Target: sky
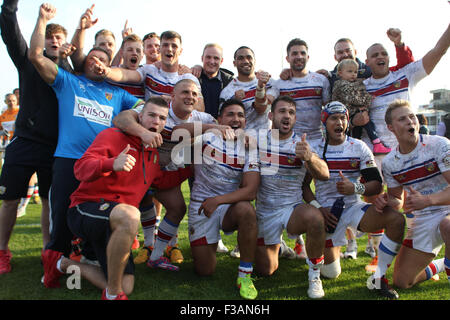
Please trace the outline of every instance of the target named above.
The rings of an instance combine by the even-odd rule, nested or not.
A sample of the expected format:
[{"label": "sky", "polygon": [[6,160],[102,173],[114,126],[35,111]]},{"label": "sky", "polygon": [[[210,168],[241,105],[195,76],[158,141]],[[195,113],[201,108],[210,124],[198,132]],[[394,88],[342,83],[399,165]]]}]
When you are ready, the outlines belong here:
[{"label": "sky", "polygon": [[[307,68],[311,71],[322,69],[332,70],[336,64],[333,47],[337,39],[344,37],[352,39],[355,45],[358,57],[364,62],[366,49],[373,43],[383,43],[391,56],[391,66],[396,64],[394,45],[386,35],[387,28],[394,27],[401,29],[404,42],[410,47],[416,60],[422,58],[436,43],[450,22],[450,0],[379,0],[375,1],[359,0],[278,0],[274,1],[226,0],[222,1],[210,0],[174,0],[170,1],[140,0],[127,1],[121,0],[79,0],[75,1],[55,0],[49,2],[57,8],[57,15],[51,22],[62,24],[68,31],[70,40],[84,11],[95,3],[94,17],[99,19],[97,24],[87,32],[86,48],[90,48],[94,41],[94,34],[101,29],[110,29],[121,43],[121,32],[126,20],[135,33],[142,37],[149,32],[161,33],[167,30],[174,30],[182,35],[183,51],[179,62],[190,67],[200,63],[204,45],[212,42],[220,44],[224,50],[224,61],[222,66],[236,73],[233,63],[233,52],[243,44],[253,49],[256,60],[256,70],[264,70],[270,73],[274,79],[278,79],[281,69],[288,67],[286,60],[286,46],[291,39],[300,38],[308,42],[310,59]],[[432,73],[418,84],[413,93],[412,102],[417,106],[429,103],[432,97],[429,91],[442,88],[450,89],[448,74],[450,67],[450,52],[448,52]],[[8,54],[4,43],[0,40],[0,64],[2,72],[0,79],[0,93],[2,97],[18,86],[17,72]],[[21,0],[17,14],[20,28],[28,43],[35,25],[41,2],[34,0]]]}]

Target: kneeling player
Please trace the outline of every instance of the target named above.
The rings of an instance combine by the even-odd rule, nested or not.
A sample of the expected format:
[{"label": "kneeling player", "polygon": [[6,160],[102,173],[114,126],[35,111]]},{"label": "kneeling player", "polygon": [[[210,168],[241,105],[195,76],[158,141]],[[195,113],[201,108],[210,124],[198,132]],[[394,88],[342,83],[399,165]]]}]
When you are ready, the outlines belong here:
[{"label": "kneeling player", "polygon": [[[390,152],[383,160],[383,174],[388,187],[387,193],[377,199],[376,205],[381,210],[386,204],[403,206],[406,217],[408,228],[407,234],[395,262],[393,277],[393,283],[400,288],[408,288],[422,281],[427,280],[445,269],[450,277],[450,145],[449,139],[437,136],[419,134],[419,124],[414,112],[411,108],[408,101],[402,100],[397,100],[390,105],[386,112],[385,119],[388,129],[395,134],[399,146]],[[440,251],[442,244],[445,244],[445,258],[432,261]],[[404,189],[407,193],[404,200]]]},{"label": "kneeling player", "polygon": [[250,202],[255,198],[257,187],[259,183],[259,166],[256,149],[253,153],[254,157],[248,152],[245,141],[240,137],[234,140],[234,130],[245,128],[245,110],[243,104],[238,100],[231,99],[224,102],[219,112],[218,121],[220,125],[227,126],[231,128],[225,136],[232,139],[224,139],[221,132],[207,132],[202,135],[202,160],[200,164],[195,164],[195,178],[192,189],[188,215],[189,235],[195,270],[200,275],[210,275],[215,272],[217,244],[220,238],[220,229],[227,233],[238,231],[237,240],[240,250],[240,261],[237,285],[243,298],[254,299],[258,296],[250,276],[252,272],[256,243],[257,227],[255,210]]},{"label": "kneeling player", "polygon": [[[403,237],[404,219],[402,215],[390,207],[386,207],[382,212],[378,212],[375,206],[361,201],[361,195],[370,196],[379,194],[382,190],[382,180],[375,163],[373,154],[364,142],[347,136],[348,120],[348,111],[342,103],[336,101],[327,104],[322,112],[321,120],[326,130],[326,138],[315,148],[323,160],[327,162],[330,174],[330,180],[326,181],[315,180],[315,190],[317,201],[313,198],[311,190],[304,191],[305,200],[312,202],[319,208],[323,215],[327,226],[335,228],[334,233],[326,233],[325,263],[321,270],[323,276],[329,278],[336,278],[341,274],[340,257],[340,248],[347,243],[345,235],[348,226],[363,232],[373,232],[380,229],[386,229],[380,244],[379,262],[374,277],[382,281],[376,281],[371,277],[369,282],[376,283],[377,292],[388,298],[397,298],[398,294],[394,290],[390,289],[384,276],[396,253],[399,249]],[[333,204],[341,196],[345,204],[345,208],[339,220],[329,211]],[[364,183],[359,182],[362,175]],[[309,182],[304,184],[309,189]]]},{"label": "kneeling player", "polygon": [[318,210],[309,204],[302,203],[301,185],[307,171],[316,178],[325,180],[329,177],[326,165],[310,148],[305,134],[301,137],[297,136],[292,130],[296,120],[296,110],[295,103],[289,96],[281,96],[273,101],[269,117],[272,122],[272,128],[263,139],[267,139],[267,144],[260,139],[259,143],[261,167],[261,184],[259,189],[256,203],[258,222],[258,244],[256,254],[256,269],[259,274],[266,275],[271,275],[278,269],[278,258],[282,232],[286,229],[289,234],[296,235],[307,233],[306,249],[308,253],[307,262],[309,266],[309,284],[308,295],[312,298],[320,298],[324,296],[320,275],[320,267],[323,263],[323,255],[325,236],[323,218]]}]

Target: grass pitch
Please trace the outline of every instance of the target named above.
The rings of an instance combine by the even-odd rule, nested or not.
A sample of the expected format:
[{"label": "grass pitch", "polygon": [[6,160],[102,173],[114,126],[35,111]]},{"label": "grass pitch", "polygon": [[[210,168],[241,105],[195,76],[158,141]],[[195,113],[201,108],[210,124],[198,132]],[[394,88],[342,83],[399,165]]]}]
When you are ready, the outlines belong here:
[{"label": "grass pitch", "polygon": [[[209,277],[200,277],[195,274],[188,239],[186,216],[179,230],[179,243],[185,259],[178,272],[148,269],[145,264],[137,265],[135,288],[129,298],[133,300],[180,301],[195,301],[199,302],[208,300],[242,302],[235,284],[239,260],[231,257],[226,253],[217,253],[217,268],[215,274]],[[43,270],[40,259],[42,244],[40,225],[40,205],[29,204],[26,216],[18,218],[10,243],[12,254],[12,272],[0,276],[0,300],[99,300],[102,292],[85,280],[81,280],[81,289],[68,289],[66,285],[67,277],[61,278],[61,289],[46,289],[41,283]],[[308,287],[308,266],[304,260],[293,260],[281,259],[279,268],[272,277],[256,277],[255,285],[259,292],[258,300],[272,301],[279,300],[309,300],[306,292]],[[367,235],[358,239],[358,259],[354,260],[341,259],[342,273],[339,278],[334,280],[322,279],[325,292],[325,300],[382,300],[366,288],[367,275],[364,268],[370,261],[370,257],[364,252],[367,241]],[[397,289],[401,300],[448,300],[450,296],[450,288],[445,273],[441,273],[440,281],[427,281],[407,290]],[[230,251],[236,246],[236,233],[232,235],[223,235],[223,241]],[[183,190],[188,202],[189,187],[184,182]],[[295,243],[285,235],[284,239],[292,247]],[[390,270],[387,276],[390,280],[392,275]],[[144,238],[141,232],[140,239],[142,244]],[[443,257],[442,249],[439,257]]]}]

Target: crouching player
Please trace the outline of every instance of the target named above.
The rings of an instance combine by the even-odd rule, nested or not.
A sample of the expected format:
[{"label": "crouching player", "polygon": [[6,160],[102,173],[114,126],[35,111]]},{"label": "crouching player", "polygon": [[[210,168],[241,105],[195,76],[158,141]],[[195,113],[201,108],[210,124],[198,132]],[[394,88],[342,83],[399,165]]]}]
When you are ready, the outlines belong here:
[{"label": "crouching player", "polygon": [[[408,229],[405,239],[396,259],[393,275],[393,284],[401,288],[409,288],[418,283],[430,279],[434,275],[445,270],[449,278],[450,276],[450,143],[448,139],[438,136],[419,134],[419,125],[418,120],[408,101],[402,100],[395,100],[388,108],[385,115],[385,119],[388,129],[393,132],[399,145],[386,156],[382,163],[384,177],[388,187],[387,193],[377,199],[376,206],[381,210],[387,205],[403,207],[407,222]],[[440,251],[442,244],[445,244],[445,258],[432,261]],[[407,191],[404,199],[404,190]]]},{"label": "crouching player", "polygon": [[[190,175],[190,170],[161,171],[159,163],[159,154],[157,150],[144,145],[140,138],[126,134],[116,128],[109,128],[100,133],[82,157],[75,164],[74,170],[76,178],[81,181],[80,185],[71,196],[71,202],[68,214],[68,224],[71,231],[77,236],[91,244],[101,267],[77,262],[66,258],[61,254],[52,261],[51,281],[56,281],[66,272],[68,267],[72,265],[78,266],[82,277],[103,290],[102,299],[115,300],[126,300],[133,290],[134,284],[134,266],[131,253],[131,247],[140,223],[139,204],[148,189],[149,185],[154,184],[163,189],[173,187],[179,184]],[[168,113],[167,101],[159,97],[149,98],[139,116],[139,123],[150,131],[159,133],[163,129]]]},{"label": "crouching player", "polygon": [[258,143],[261,166],[261,184],[258,192],[256,206],[258,221],[258,242],[255,267],[258,274],[270,276],[278,269],[278,260],[281,238],[283,230],[287,230],[288,234],[297,236],[306,232],[306,249],[308,253],[309,280],[308,297],[313,298],[320,298],[324,296],[320,274],[320,268],[323,263],[323,253],[325,240],[324,221],[319,211],[311,205],[302,203],[302,195],[301,188],[304,177],[307,171],[315,178],[325,180],[329,178],[328,170],[325,163],[311,149],[306,139],[306,133],[301,137],[293,133],[293,127],[296,121],[296,105],[294,100],[288,96],[281,96],[273,101],[269,118],[272,122],[272,128],[264,137],[260,138]]},{"label": "crouching player", "polygon": [[[327,162],[331,178],[327,181],[315,180],[315,199],[313,196],[308,182],[305,183],[304,198],[319,208],[323,215],[327,226],[335,228],[335,232],[326,234],[325,263],[321,270],[322,277],[331,278],[336,278],[341,274],[340,257],[340,248],[347,243],[345,234],[348,226],[363,232],[373,232],[380,229],[386,229],[381,242],[378,267],[374,277],[380,281],[370,278],[370,282],[377,283],[376,291],[383,296],[393,299],[398,297],[397,293],[389,287],[384,277],[387,269],[399,248],[403,238],[404,218],[400,213],[387,206],[380,213],[375,206],[362,201],[360,196],[371,196],[379,194],[382,190],[382,179],[375,163],[373,154],[363,141],[346,136],[348,126],[349,116],[347,108],[340,102],[335,101],[327,104],[322,111],[321,119],[325,129],[325,139],[315,148],[321,157]],[[333,204],[339,197],[343,197],[345,208],[339,220],[329,211]],[[359,182],[362,176],[364,183]]]}]

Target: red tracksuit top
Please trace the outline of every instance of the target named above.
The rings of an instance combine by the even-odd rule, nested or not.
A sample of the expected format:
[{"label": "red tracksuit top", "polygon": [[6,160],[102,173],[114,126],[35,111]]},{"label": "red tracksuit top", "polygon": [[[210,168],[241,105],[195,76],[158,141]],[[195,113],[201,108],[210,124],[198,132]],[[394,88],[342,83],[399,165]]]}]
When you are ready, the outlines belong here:
[{"label": "red tracksuit top", "polygon": [[[71,196],[70,208],[84,202],[92,202],[109,201],[128,204],[137,207],[151,185],[160,190],[174,187],[180,184],[192,174],[190,167],[176,171],[162,171],[159,164],[159,154],[156,149],[144,147],[140,138],[128,135],[116,128],[109,128],[100,132],[81,158],[76,161],[74,168],[75,177],[81,182],[79,186]],[[126,147],[130,143],[130,149],[128,153],[136,159],[135,167],[129,172],[121,171],[117,172],[113,171],[113,161]]]}]

